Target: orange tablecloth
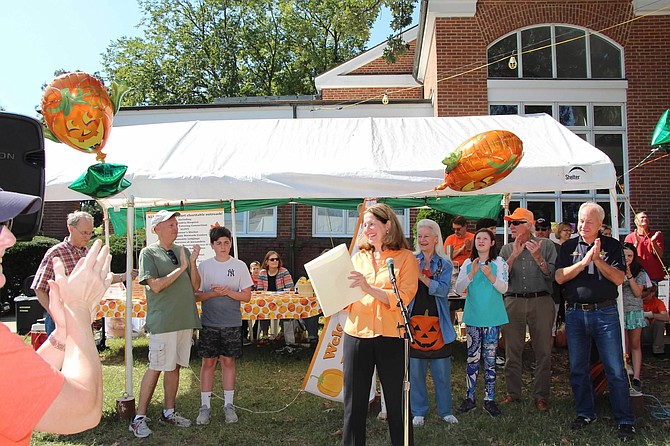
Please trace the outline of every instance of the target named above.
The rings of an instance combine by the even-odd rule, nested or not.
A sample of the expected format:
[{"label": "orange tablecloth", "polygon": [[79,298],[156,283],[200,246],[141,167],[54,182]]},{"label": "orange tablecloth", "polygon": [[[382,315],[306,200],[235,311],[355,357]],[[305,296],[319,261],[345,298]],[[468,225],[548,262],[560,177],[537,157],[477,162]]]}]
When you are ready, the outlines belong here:
[{"label": "orange tablecloth", "polygon": [[[241,304],[242,319],[249,320],[280,319],[290,319],[305,318],[321,314],[321,309],[315,297],[307,297],[289,293],[253,292],[251,302]],[[99,303],[96,319],[107,317],[125,317],[126,304],[124,299],[112,298],[105,298]],[[133,300],[132,317],[142,318],[146,317],[146,300]]]},{"label": "orange tablecloth", "polygon": [[282,293],[262,292],[252,292],[252,297],[250,302],[246,303],[241,303],[242,319],[247,320],[286,319],[293,319],[306,318],[321,314],[321,310],[317,300],[315,297],[300,296],[293,293]]}]

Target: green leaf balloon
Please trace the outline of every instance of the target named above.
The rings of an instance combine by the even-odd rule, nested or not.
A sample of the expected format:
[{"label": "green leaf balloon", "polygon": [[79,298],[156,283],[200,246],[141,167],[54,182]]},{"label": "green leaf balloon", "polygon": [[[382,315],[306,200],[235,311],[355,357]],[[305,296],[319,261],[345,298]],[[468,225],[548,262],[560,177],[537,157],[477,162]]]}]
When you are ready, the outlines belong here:
[{"label": "green leaf balloon", "polygon": [[670,143],[670,108],[663,113],[663,114],[659,120],[654,131],[651,142],[652,146],[664,145]]}]

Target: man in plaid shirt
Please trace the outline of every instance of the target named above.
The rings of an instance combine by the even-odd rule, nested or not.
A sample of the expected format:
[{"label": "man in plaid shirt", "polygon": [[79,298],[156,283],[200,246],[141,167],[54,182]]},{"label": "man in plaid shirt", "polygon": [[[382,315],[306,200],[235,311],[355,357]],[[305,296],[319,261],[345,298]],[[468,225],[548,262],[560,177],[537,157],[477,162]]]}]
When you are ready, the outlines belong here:
[{"label": "man in plaid shirt", "polygon": [[[68,276],[81,258],[85,257],[88,251],[88,245],[93,233],[93,218],[88,212],[76,211],[68,215],[67,222],[67,227],[69,234],[62,242],[50,248],[45,254],[36,273],[31,287],[35,292],[41,305],[45,308],[45,330],[48,336],[54,330],[55,326],[48,312],[49,298],[49,286],[48,281],[54,279],[53,258],[58,257],[63,261],[65,272]],[[112,284],[126,279],[125,274],[114,274]]]}]

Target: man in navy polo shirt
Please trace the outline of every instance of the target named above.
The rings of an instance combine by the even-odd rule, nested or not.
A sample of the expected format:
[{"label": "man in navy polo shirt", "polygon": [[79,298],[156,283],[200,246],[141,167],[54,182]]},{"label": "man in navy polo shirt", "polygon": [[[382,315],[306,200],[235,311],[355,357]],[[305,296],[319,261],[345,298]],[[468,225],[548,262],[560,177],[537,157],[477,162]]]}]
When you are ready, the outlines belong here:
[{"label": "man in navy polo shirt", "polygon": [[575,400],[577,416],[571,425],[572,429],[579,429],[596,421],[595,398],[590,373],[590,360],[591,344],[594,340],[607,377],[613,415],[618,425],[618,437],[624,441],[635,435],[634,420],[630,405],[628,383],[623,361],[621,332],[617,306],[618,288],[624,281],[626,265],[621,244],[616,239],[599,234],[604,217],[604,209],[593,201],[580,205],[578,227],[579,238],[570,239],[562,244],[556,267],[555,281],[564,286],[566,305],[566,327],[570,364],[570,380]]}]

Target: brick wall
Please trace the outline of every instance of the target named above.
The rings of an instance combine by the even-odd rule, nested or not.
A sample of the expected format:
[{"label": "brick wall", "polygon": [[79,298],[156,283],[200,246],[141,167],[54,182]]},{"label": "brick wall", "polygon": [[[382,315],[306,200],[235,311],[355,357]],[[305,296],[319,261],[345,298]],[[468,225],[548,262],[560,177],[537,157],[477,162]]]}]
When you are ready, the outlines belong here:
[{"label": "brick wall", "polygon": [[397,87],[393,88],[362,88],[322,89],[322,100],[367,100],[371,102],[381,102],[382,97],[386,93],[391,101],[394,99],[423,99],[423,88],[419,87],[413,88],[403,88]]},{"label": "brick wall", "polygon": [[[627,109],[629,168],[634,167],[649,154],[652,134],[660,116],[670,105],[670,73],[668,62],[670,55],[670,48],[667,43],[670,26],[670,16],[651,16],[633,23],[625,46],[626,76],[629,82]],[[667,175],[670,170],[670,157],[661,158],[665,153],[661,151],[652,156],[645,165],[631,171],[629,180],[631,205],[634,212],[647,211],[650,218],[652,230],[663,230],[666,248],[664,259],[666,266],[670,266],[670,211],[670,182]],[[634,225],[631,220],[632,229]]]},{"label": "brick wall", "polygon": [[57,202],[47,201],[45,203],[41,228],[41,232],[43,235],[56,238],[60,240],[68,235],[67,226],[67,215],[72,212],[76,211],[80,209],[80,201],[71,201]]},{"label": "brick wall", "polygon": [[349,73],[351,75],[367,75],[390,74],[411,74],[413,71],[413,62],[415,50],[416,40],[409,42],[410,47],[408,51],[397,59],[395,63],[389,64],[381,57]]}]

